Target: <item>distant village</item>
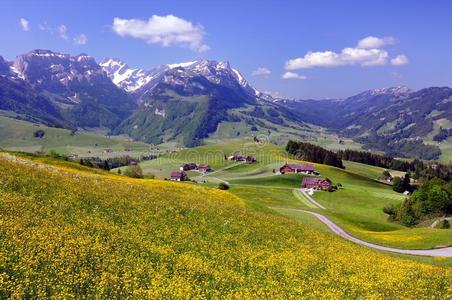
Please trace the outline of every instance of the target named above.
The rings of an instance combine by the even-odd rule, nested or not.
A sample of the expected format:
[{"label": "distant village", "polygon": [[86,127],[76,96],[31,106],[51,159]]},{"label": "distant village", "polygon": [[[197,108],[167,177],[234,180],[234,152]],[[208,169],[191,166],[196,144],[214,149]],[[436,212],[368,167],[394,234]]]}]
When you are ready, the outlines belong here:
[{"label": "distant village", "polygon": [[[331,180],[327,178],[320,178],[320,172],[315,170],[315,166],[313,164],[299,163],[285,163],[280,166],[279,171],[274,170],[274,172],[280,175],[289,174],[305,174],[310,176],[303,177],[299,188],[310,190],[314,190],[333,191],[333,184]],[[181,164],[179,170],[172,171],[170,174],[169,180],[174,181],[188,181],[189,179],[187,173],[190,171],[199,172],[202,176],[214,170],[206,163],[197,164],[193,162]],[[252,164],[257,163],[256,158],[252,155],[244,155],[239,151],[238,151],[229,156],[225,155],[224,159],[228,161],[241,162],[239,163]]]}]

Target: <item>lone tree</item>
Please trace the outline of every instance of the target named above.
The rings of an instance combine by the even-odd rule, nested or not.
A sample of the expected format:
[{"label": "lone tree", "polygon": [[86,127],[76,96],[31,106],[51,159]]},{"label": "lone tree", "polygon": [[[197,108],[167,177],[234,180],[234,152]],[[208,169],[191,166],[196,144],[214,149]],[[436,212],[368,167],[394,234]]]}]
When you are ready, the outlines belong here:
[{"label": "lone tree", "polygon": [[45,131],[41,129],[37,130],[36,130],[33,135],[36,138],[43,138],[45,134]]},{"label": "lone tree", "polygon": [[410,191],[411,189],[410,181],[410,177],[408,173],[407,172],[403,178],[401,178],[397,176],[393,178],[393,190],[399,193],[402,193],[406,191]]}]

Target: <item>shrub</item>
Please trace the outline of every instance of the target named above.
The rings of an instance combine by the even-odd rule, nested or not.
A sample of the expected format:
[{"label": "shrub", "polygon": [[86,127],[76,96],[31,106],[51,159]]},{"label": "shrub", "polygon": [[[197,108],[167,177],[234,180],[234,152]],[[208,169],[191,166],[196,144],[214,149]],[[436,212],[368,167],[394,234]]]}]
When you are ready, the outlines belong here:
[{"label": "shrub", "polygon": [[439,223],[437,226],[438,228],[443,229],[449,229],[450,227],[450,222],[446,219],[444,220],[443,220],[440,222]]},{"label": "shrub", "polygon": [[41,129],[37,130],[33,133],[33,135],[36,139],[37,138],[43,138],[45,134],[45,131]]},{"label": "shrub", "polygon": [[389,204],[387,205],[383,208],[383,212],[386,214],[391,215],[395,215],[396,213],[396,209],[394,205],[393,204]]},{"label": "shrub", "polygon": [[128,167],[127,168],[124,172],[124,176],[125,175],[132,178],[143,178],[143,172],[140,166],[138,165],[132,165]]},{"label": "shrub", "polygon": [[225,183],[221,182],[218,186],[218,189],[223,190],[227,190],[229,189],[229,185]]}]

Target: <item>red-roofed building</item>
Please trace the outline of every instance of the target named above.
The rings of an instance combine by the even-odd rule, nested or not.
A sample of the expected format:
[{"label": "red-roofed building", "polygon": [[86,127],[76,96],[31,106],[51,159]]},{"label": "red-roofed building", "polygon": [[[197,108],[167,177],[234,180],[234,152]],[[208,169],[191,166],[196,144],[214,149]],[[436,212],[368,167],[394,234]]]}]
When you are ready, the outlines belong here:
[{"label": "red-roofed building", "polygon": [[286,163],[280,168],[280,172],[281,174],[292,173],[299,173],[314,174],[316,173],[314,167],[314,165],[310,164],[290,163]]},{"label": "red-roofed building", "polygon": [[175,181],[183,181],[187,179],[186,173],[182,171],[174,171],[170,173],[172,174],[171,175],[170,180]]},{"label": "red-roofed building", "polygon": [[198,169],[199,172],[204,173],[211,171],[211,167],[207,164],[200,164],[197,169]]},{"label": "red-roofed building", "polygon": [[302,179],[301,188],[311,189],[322,190],[327,190],[332,186],[332,182],[328,179],[310,177],[306,177]]}]

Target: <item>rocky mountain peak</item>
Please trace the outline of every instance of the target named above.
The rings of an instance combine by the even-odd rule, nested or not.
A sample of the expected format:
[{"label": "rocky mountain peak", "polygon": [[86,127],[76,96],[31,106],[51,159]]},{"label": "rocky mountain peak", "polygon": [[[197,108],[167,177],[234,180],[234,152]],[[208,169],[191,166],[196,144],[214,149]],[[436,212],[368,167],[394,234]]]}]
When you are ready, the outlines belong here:
[{"label": "rocky mountain peak", "polygon": [[413,92],[414,91],[409,88],[405,86],[401,85],[400,86],[390,87],[375,89],[368,91],[372,94],[375,95],[384,94],[401,95],[408,94]]}]

